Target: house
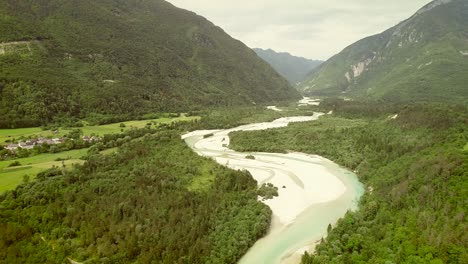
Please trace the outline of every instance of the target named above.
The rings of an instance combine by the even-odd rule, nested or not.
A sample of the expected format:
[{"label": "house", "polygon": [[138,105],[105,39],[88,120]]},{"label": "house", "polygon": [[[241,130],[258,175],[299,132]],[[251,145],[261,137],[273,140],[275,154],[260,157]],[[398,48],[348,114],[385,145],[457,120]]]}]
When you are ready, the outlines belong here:
[{"label": "house", "polygon": [[5,149],[12,151],[14,151],[18,148],[18,144],[9,144],[5,146]]},{"label": "house", "polygon": [[29,143],[25,142],[19,142],[18,145],[19,148],[26,149],[33,149],[34,147],[34,143],[33,145],[30,141]]},{"label": "house", "polygon": [[28,145],[36,145],[34,144],[38,141],[34,139],[29,139],[31,140],[27,140],[26,143]]},{"label": "house", "polygon": [[19,148],[24,149],[28,149],[28,150],[32,149],[36,146],[40,146],[44,144],[53,145],[55,145],[63,143],[68,139],[64,138],[56,138],[52,139],[43,138],[39,138],[35,139],[30,139],[25,142],[21,141],[18,142],[18,144],[9,144],[3,147],[11,151],[15,151]]},{"label": "house", "polygon": [[82,139],[85,142],[96,142],[100,140],[101,139],[95,136],[90,137],[88,136],[83,136]]},{"label": "house", "polygon": [[41,138],[37,141],[37,145],[44,145],[42,144],[54,145],[55,143],[52,139],[42,138]]},{"label": "house", "polygon": [[51,144],[60,144],[65,142],[66,140],[66,138],[54,138],[52,139],[53,143]]}]

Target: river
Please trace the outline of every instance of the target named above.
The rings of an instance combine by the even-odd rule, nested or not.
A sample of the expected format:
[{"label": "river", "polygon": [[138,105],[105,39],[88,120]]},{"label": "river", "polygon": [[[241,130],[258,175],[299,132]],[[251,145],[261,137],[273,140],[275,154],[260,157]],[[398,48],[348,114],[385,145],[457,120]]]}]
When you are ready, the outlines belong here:
[{"label": "river", "polygon": [[[363,185],[359,182],[356,175],[332,162],[319,156],[297,153],[280,154],[276,153],[241,153],[229,149],[229,133],[235,131],[243,131],[262,130],[287,126],[290,122],[301,122],[317,120],[322,114],[316,114],[312,116],[292,117],[278,119],[272,122],[251,124],[224,130],[216,130],[194,131],[183,136],[188,145],[199,155],[213,158],[219,163],[233,169],[248,170],[259,184],[272,183],[279,188],[279,196],[273,199],[264,201],[272,210],[273,218],[270,230],[266,236],[258,241],[238,263],[243,264],[252,264],[299,263],[302,254],[306,251],[312,251],[316,242],[326,235],[328,225],[333,224],[348,211],[357,208],[359,198],[363,195],[364,191]],[[255,159],[247,159],[246,155],[253,155]],[[208,134],[214,134],[207,138],[203,136]]]}]

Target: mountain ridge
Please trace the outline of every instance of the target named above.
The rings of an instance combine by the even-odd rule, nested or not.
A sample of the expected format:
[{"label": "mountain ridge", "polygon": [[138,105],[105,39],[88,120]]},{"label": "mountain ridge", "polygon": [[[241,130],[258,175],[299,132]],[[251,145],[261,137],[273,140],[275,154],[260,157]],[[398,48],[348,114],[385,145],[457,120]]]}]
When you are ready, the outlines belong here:
[{"label": "mountain ridge", "polygon": [[253,48],[257,55],[268,63],[279,73],[289,81],[293,85],[297,83],[302,81],[308,74],[320,65],[324,61],[308,59],[303,57],[295,56],[287,52],[277,52],[271,49]]},{"label": "mountain ridge", "polygon": [[468,79],[465,73],[468,69],[468,59],[462,52],[468,49],[468,1],[456,0],[447,1],[443,0],[432,2],[422,8],[412,16],[397,25],[378,34],[364,38],[347,47],[327,61],[314,73],[308,76],[307,80],[299,85],[299,89],[307,94],[318,95],[343,95],[376,100],[401,101],[421,100],[436,101],[450,101],[465,102],[468,97],[468,92],[464,85]]},{"label": "mountain ridge", "polygon": [[97,2],[88,0],[78,1],[45,0],[38,2],[6,0],[0,3],[0,41],[3,45],[0,49],[0,94],[0,127],[36,125],[61,119],[84,118],[90,115],[129,115],[136,116],[155,111],[185,111],[207,107],[260,104],[299,98],[299,94],[286,81],[244,44],[228,35],[219,27],[193,12],[178,8],[163,0],[139,1],[104,0]]}]

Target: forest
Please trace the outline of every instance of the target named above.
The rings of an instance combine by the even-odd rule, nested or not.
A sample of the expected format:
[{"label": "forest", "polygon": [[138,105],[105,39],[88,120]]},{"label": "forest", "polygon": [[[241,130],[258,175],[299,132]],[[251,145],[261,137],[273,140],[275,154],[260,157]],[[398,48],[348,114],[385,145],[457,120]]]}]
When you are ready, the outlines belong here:
[{"label": "forest", "polygon": [[348,102],[330,99],[323,102],[320,109],[324,112],[333,111],[333,115],[325,116],[317,121],[290,125],[285,128],[263,131],[235,132],[231,134],[231,148],[240,151],[255,151],[276,152],[297,151],[324,156],[356,172],[360,179],[367,187],[367,191],[360,203],[360,209],[355,212],[349,212],[330,231],[327,237],[317,246],[315,254],[310,253],[303,256],[302,264],[320,263],[464,263],[468,257],[468,226],[466,218],[468,187],[468,109],[464,106],[429,103],[421,103],[409,105],[381,104],[377,107],[378,102]]},{"label": "forest", "polygon": [[299,99],[299,93],[283,78],[244,44],[232,38],[209,21],[191,12],[177,8],[162,0],[143,1],[133,0],[72,1],[50,0],[33,1],[25,0],[6,0],[0,2],[0,66],[0,128],[34,127],[56,122],[67,122],[84,119],[111,119],[116,122],[136,119],[146,114],[156,112],[175,112],[220,107],[258,104],[277,101]]},{"label": "forest", "polygon": [[91,152],[83,165],[76,165],[71,171],[56,167],[38,175],[36,181],[22,184],[15,190],[0,194],[0,263],[63,263],[67,260],[84,261],[93,263],[235,263],[255,241],[264,235],[270,224],[271,211],[267,206],[257,201],[257,184],[248,172],[227,169],[206,158],[196,155],[180,138],[180,131],[174,128],[162,128],[156,132],[123,144],[117,153],[110,155],[102,155]]},{"label": "forest", "polygon": [[[283,116],[311,114],[310,109],[275,112],[258,106],[210,111],[194,111],[189,115],[201,115],[201,119],[161,126],[157,129],[130,130],[128,134],[106,135],[103,141],[90,149],[83,165],[75,165],[73,169],[56,167],[39,174],[35,181],[26,181],[14,190],[0,194],[0,259],[5,263],[61,263],[68,259],[90,263],[234,263],[269,229],[271,210],[257,200],[257,194],[267,199],[276,195],[275,189],[265,186],[257,190],[257,184],[247,172],[230,170],[193,153],[179,137],[182,132],[200,129],[227,128],[254,122],[270,121]],[[324,156],[356,172],[368,191],[363,198],[358,211],[350,212],[331,229],[314,254],[304,254],[303,263],[460,263],[467,257],[468,227],[466,223],[468,154],[468,112],[465,106],[424,103],[410,105],[382,104],[375,102],[349,102],[327,98],[315,111],[334,112],[314,122],[292,124],[286,128],[258,131],[231,133],[231,148],[241,151],[287,152],[292,150]],[[97,154],[102,148],[121,146],[116,153],[108,155]]]}]

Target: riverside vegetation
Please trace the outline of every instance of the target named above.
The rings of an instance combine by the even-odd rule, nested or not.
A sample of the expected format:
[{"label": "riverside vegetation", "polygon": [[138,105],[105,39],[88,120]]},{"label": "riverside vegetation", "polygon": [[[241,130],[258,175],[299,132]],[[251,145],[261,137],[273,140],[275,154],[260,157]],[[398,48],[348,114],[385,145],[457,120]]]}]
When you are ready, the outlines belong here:
[{"label": "riverside vegetation", "polygon": [[[257,184],[247,172],[235,171],[222,167],[209,159],[203,158],[192,152],[181,139],[177,131],[164,129],[141,140],[124,144],[117,153],[110,155],[91,154],[83,165],[75,165],[74,170],[63,170],[56,168],[39,175],[37,181],[19,186],[16,190],[0,194],[0,259],[2,263],[62,263],[66,258],[93,263],[137,262],[144,263],[235,263],[255,241],[264,235],[269,226],[271,214],[269,207],[257,201]],[[202,178],[206,184],[196,184]]]},{"label": "riverside vegetation", "polygon": [[[271,210],[257,200],[257,194],[274,195],[274,190],[257,190],[257,184],[247,172],[230,170],[209,159],[198,156],[179,138],[182,131],[212,128],[217,126],[230,127],[251,122],[269,121],[298,112],[281,113],[258,107],[248,107],[199,113],[203,118],[168,124],[155,129],[140,128],[148,135],[135,140],[118,141],[120,148],[105,155],[99,154],[99,145],[75,154],[84,159],[78,164],[54,167],[40,173],[34,181],[26,181],[14,190],[0,193],[0,263],[60,263],[68,258],[93,263],[137,262],[150,263],[234,263],[270,228]],[[115,141],[122,137],[120,133],[104,137]],[[54,158],[68,155],[72,158],[79,158],[66,152],[54,154]],[[27,159],[45,158],[42,154]],[[25,158],[21,163],[29,163]]]},{"label": "riverside vegetation", "polygon": [[[19,150],[15,152],[0,148],[0,191],[11,190],[22,182],[23,178],[33,179],[37,173],[52,166],[68,166],[75,163],[83,163],[82,159],[88,151],[95,152],[110,152],[113,148],[118,147],[129,141],[155,132],[159,128],[165,128],[173,126],[174,122],[179,122],[179,126],[183,126],[187,130],[223,128],[256,122],[272,121],[277,118],[289,115],[301,114],[305,111],[294,111],[281,113],[267,110],[262,107],[237,107],[239,108],[221,109],[210,111],[199,111],[190,113],[189,116],[172,114],[162,118],[147,120],[129,121],[124,123],[120,123],[96,126],[86,126],[74,128],[60,128],[58,135],[65,135],[78,129],[87,135],[94,134],[101,136],[100,142],[87,143],[80,140],[68,141],[53,148],[46,146],[36,147],[31,150]],[[22,140],[54,134],[52,132],[44,131],[40,128],[24,128],[20,129],[0,129],[0,141]],[[12,169],[8,167],[15,159],[23,165]],[[152,114],[153,118],[162,116]]]},{"label": "riverside vegetation", "polygon": [[309,123],[292,124],[288,127],[264,131],[236,132],[231,134],[231,148],[240,151],[276,152],[297,151],[324,156],[357,172],[361,181],[367,185],[368,191],[362,200],[358,211],[347,213],[317,247],[314,255],[306,254],[303,258],[302,263],[399,263],[464,263],[468,257],[468,226],[466,220],[468,189],[468,154],[466,147],[468,140],[468,109],[464,106],[453,106],[438,104],[389,105],[373,103],[326,100],[321,107],[323,112],[333,110],[334,114]]}]

